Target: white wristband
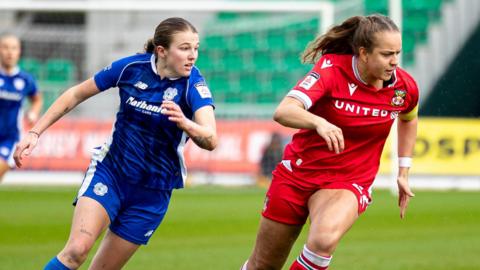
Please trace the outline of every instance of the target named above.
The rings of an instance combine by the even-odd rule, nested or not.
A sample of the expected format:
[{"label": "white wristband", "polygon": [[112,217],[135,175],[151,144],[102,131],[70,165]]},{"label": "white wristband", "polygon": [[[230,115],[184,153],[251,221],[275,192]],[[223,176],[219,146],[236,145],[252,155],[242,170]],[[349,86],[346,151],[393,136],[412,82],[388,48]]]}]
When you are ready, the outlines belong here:
[{"label": "white wristband", "polygon": [[410,168],[412,165],[412,158],[410,157],[400,157],[398,158],[399,166],[400,167],[405,167]]}]

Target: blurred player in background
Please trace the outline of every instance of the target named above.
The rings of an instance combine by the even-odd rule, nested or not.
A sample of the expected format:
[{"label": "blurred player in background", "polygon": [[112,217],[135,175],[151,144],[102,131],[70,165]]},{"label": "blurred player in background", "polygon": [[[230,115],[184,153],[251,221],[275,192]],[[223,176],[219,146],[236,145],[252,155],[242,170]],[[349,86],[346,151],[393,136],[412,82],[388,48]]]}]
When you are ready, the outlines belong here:
[{"label": "blurred player in background", "polygon": [[155,30],[154,36],[145,46],[145,53],[124,58],[114,62],[91,78],[69,89],[55,101],[45,114],[18,145],[15,154],[16,165],[21,166],[23,157],[30,154],[37,143],[39,136],[51,125],[84,100],[112,87],[119,87],[120,106],[111,139],[96,150],[78,194],[69,239],[62,251],[47,264],[45,269],[77,269],[85,260],[90,250],[101,233],[109,226],[89,269],[120,269],[141,245],[146,244],[162,220],[167,210],[172,190],[183,187],[186,174],[183,153],[185,143],[189,137],[201,148],[213,150],[217,143],[216,126],[213,108],[213,99],[204,79],[194,64],[198,56],[199,38],[194,26],[182,18],[170,18],[161,22]]},{"label": "blurred player in background", "polygon": [[271,186],[267,192],[259,230],[254,251],[242,269],[281,269],[307,218],[312,222],[304,249],[289,269],[327,269],[335,249],[340,240],[371,202],[371,187],[378,170],[382,150],[392,124],[398,115],[398,133],[399,173],[398,178],[400,217],[404,217],[409,200],[413,196],[408,183],[408,173],[416,137],[418,90],[414,79],[397,65],[402,44],[400,31],[393,21],[381,15],[351,17],[310,43],[303,56],[303,61],[316,64],[313,68],[287,95],[277,108],[273,119],[285,126],[299,129],[285,149],[282,162],[275,169]]},{"label": "blurred player in background", "polygon": [[271,136],[269,143],[268,143],[262,153],[262,156],[260,162],[260,170],[259,174],[257,178],[257,185],[261,187],[267,187],[270,185],[272,172],[280,161],[282,160],[283,152],[283,147],[284,147],[282,135],[280,133],[274,132]]},{"label": "blurred player in background", "polygon": [[4,175],[14,164],[13,155],[14,147],[20,138],[22,121],[23,117],[22,106],[24,98],[27,97],[31,103],[30,108],[26,115],[27,124],[30,126],[34,124],[40,113],[42,106],[42,98],[39,92],[34,78],[29,74],[22,70],[18,67],[21,51],[21,42],[14,34],[4,34],[0,36],[0,183]]}]

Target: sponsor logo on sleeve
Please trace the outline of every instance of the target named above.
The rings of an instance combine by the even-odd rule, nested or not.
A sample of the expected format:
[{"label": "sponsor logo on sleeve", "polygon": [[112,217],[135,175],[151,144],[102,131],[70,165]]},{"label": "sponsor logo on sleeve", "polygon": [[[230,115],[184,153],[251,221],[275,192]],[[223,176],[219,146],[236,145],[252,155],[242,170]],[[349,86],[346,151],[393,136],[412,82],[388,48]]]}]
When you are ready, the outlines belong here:
[{"label": "sponsor logo on sleeve", "polygon": [[299,86],[305,89],[305,90],[309,90],[317,81],[320,77],[321,76],[317,73],[312,71],[312,72],[309,73],[300,84]]},{"label": "sponsor logo on sleeve", "polygon": [[212,96],[210,91],[208,87],[205,82],[199,82],[194,85],[194,86],[197,90],[199,94],[202,98],[211,98]]}]

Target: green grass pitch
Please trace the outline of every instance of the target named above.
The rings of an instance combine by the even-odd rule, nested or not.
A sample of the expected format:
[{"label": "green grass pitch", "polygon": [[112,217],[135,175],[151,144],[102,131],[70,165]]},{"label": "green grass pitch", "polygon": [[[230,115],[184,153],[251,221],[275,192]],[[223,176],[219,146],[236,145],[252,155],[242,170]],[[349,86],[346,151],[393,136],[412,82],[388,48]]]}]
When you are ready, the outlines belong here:
[{"label": "green grass pitch", "polygon": [[[400,220],[395,198],[387,191],[375,191],[374,202],[341,242],[336,251],[330,269],[341,270],[367,269],[372,270],[469,270],[480,269],[480,193],[451,191],[445,192],[417,192],[408,210],[406,220]],[[174,192],[168,215],[147,246],[141,247],[124,269],[159,270],[205,269],[219,270],[238,269],[250,253],[254,242],[265,190],[257,188],[229,188],[209,186],[189,188]],[[0,270],[13,269],[43,269],[43,265],[62,248],[67,238],[73,210],[71,202],[77,192],[75,187],[22,187],[0,186]],[[299,253],[306,236],[306,227],[293,249],[285,269]]]}]

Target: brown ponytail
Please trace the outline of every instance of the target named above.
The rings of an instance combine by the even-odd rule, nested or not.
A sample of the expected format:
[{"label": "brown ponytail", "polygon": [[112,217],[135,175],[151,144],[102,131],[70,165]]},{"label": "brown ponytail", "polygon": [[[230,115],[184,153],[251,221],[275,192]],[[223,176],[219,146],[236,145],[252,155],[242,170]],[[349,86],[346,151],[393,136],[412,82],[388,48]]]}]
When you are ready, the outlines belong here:
[{"label": "brown ponytail", "polygon": [[153,39],[149,39],[149,41],[148,39],[144,46],[144,49],[146,53],[153,53],[155,48],[155,46],[153,42]]},{"label": "brown ponytail", "polygon": [[341,24],[333,27],[326,33],[317,37],[316,39],[308,44],[307,48],[303,53],[301,58],[303,63],[316,63],[322,55],[331,53],[338,54],[353,54],[358,55],[358,50],[361,46],[365,48],[370,52],[374,46],[375,33],[383,31],[399,31],[399,29],[391,19],[383,15],[378,14],[374,14],[369,16],[358,16],[350,17]]}]

